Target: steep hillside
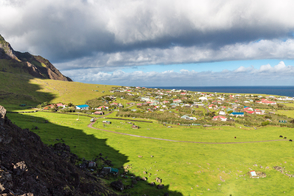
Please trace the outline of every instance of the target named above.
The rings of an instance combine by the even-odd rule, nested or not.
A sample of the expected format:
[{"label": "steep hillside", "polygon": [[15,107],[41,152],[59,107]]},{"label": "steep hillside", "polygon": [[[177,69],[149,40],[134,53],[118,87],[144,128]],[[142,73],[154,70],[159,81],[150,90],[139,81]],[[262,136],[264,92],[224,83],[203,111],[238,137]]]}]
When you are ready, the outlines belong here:
[{"label": "steep hillside", "polygon": [[36,56],[31,54],[27,52],[23,53],[15,51],[13,49],[9,43],[5,41],[5,40],[0,34],[0,71],[5,72],[22,74],[26,75],[30,75],[37,78],[49,79],[67,81],[72,81],[71,79],[61,74],[59,70],[54,67],[48,60],[40,56]]},{"label": "steep hillside", "polygon": [[72,82],[56,80],[34,78],[33,76],[19,73],[9,73],[0,71],[0,105],[6,106],[5,107],[10,110],[13,109],[21,109],[20,104],[25,104],[34,107],[41,103],[46,102],[56,103],[61,102],[67,104],[67,103],[80,104],[84,104],[87,100],[96,98],[108,93],[112,88],[114,86],[106,85],[88,84],[76,82]]},{"label": "steep hillside", "polygon": [[116,195],[110,190],[96,177],[86,170],[82,170],[75,165],[78,158],[77,155],[71,153],[69,146],[62,143],[58,143],[51,147],[49,147],[43,143],[38,135],[26,129],[23,130],[15,125],[8,119],[6,117],[6,110],[0,105],[0,195],[5,195],[9,196],[16,195],[41,195],[45,196],[54,195],[58,196],[71,195]]}]

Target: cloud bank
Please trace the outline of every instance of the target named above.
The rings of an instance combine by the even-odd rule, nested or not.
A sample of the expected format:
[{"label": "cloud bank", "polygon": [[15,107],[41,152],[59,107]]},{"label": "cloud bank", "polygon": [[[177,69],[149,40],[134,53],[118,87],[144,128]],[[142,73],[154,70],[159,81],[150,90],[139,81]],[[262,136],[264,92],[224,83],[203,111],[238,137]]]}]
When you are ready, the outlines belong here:
[{"label": "cloud bank", "polygon": [[266,65],[262,65],[258,70],[253,67],[244,67],[242,66],[237,69],[232,71],[226,70],[219,72],[214,72],[210,71],[204,72],[199,72],[186,70],[182,69],[179,73],[172,70],[161,72],[151,72],[135,71],[131,73],[127,73],[119,70],[112,73],[108,73],[99,71],[95,72],[95,69],[87,70],[79,70],[79,75],[76,74],[76,71],[65,71],[65,73],[74,79],[84,82],[107,84],[113,85],[140,86],[239,86],[247,84],[248,86],[267,85],[294,85],[294,66],[286,65],[282,60],[278,65],[272,66],[268,64]]},{"label": "cloud bank", "polygon": [[281,1],[273,0],[249,0],[245,1],[229,0],[211,0],[203,1],[189,0],[185,1],[173,0],[126,0],[122,1],[112,0],[42,0],[1,0],[0,5],[0,32],[12,45],[15,49],[41,55],[57,64],[58,68],[64,70],[81,68],[102,67],[113,69],[126,66],[156,64],[164,64],[219,61],[233,60],[277,58],[282,59],[293,59],[294,47],[293,33],[294,25],[294,0]]}]

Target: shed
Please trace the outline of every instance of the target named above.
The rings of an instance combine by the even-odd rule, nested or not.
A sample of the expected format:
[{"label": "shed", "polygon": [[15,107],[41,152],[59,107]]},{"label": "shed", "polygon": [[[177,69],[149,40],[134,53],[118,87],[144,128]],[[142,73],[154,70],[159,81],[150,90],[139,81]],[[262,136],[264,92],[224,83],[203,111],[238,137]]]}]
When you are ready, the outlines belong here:
[{"label": "shed", "polygon": [[255,171],[253,169],[251,172],[250,170],[250,174],[252,177],[256,177],[257,176]]}]

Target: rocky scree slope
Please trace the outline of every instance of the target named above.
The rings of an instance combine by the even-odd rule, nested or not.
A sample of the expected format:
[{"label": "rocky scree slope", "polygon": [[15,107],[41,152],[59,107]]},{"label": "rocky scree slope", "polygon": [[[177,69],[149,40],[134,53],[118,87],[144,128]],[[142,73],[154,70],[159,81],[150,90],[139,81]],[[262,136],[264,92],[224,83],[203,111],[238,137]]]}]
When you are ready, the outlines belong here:
[{"label": "rocky scree slope", "polygon": [[115,196],[114,192],[106,187],[99,179],[87,171],[79,169],[75,164],[78,158],[77,155],[71,153],[69,146],[62,143],[58,143],[50,147],[44,144],[41,140],[39,136],[27,129],[22,129],[13,124],[6,116],[6,111],[4,107],[0,105],[0,195],[7,196],[17,195],[28,196],[38,195],[47,196],[51,195],[60,196],[71,195],[75,196],[84,195],[104,195]]}]

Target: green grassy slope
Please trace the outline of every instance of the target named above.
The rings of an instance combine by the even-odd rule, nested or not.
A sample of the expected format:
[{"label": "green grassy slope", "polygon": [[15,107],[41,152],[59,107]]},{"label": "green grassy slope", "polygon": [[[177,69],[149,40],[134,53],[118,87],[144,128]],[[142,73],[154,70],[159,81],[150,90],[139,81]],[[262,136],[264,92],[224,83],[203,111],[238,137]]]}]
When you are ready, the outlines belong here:
[{"label": "green grassy slope", "polygon": [[[294,142],[285,141],[258,143],[232,144],[198,144],[153,140],[110,133],[88,128],[89,117],[80,117],[80,121],[75,121],[78,116],[45,112],[28,114],[8,114],[9,118],[14,119],[15,123],[23,128],[31,128],[38,125],[39,130],[31,130],[39,134],[44,143],[51,144],[57,143],[56,138],[63,138],[66,144],[70,145],[71,149],[81,157],[90,159],[100,152],[114,160],[115,167],[131,165],[130,172],[138,176],[148,176],[148,182],[154,182],[156,177],[161,178],[168,189],[172,191],[171,195],[243,195],[294,195],[294,179],[287,176],[273,169],[274,166],[284,167],[287,174],[294,174]],[[162,138],[175,139],[174,134],[182,140],[205,141],[231,141],[230,136],[236,136],[239,141],[278,139],[280,134],[294,139],[293,128],[268,127],[255,130],[224,127],[220,128],[187,128],[183,127],[167,128],[159,124],[138,124],[143,127],[138,130],[132,130],[129,124],[119,120],[111,120],[114,124],[108,125],[103,129],[117,130],[123,132]],[[132,190],[142,194],[157,195],[157,189],[140,184]],[[252,169],[266,173],[267,177],[258,179],[250,179],[246,173]],[[48,119],[49,123],[45,124],[39,119]],[[150,177],[142,172],[152,173]],[[131,180],[127,179],[124,183],[128,184]],[[102,125],[98,120],[97,127]],[[80,130],[79,133],[72,130]],[[104,141],[101,145],[99,141]]]},{"label": "green grassy slope", "polygon": [[25,74],[16,73],[0,72],[0,105],[4,106],[8,109],[22,109],[17,105],[22,104],[26,104],[34,107],[39,104],[45,102],[58,103],[58,102],[78,104],[85,104],[86,101],[103,95],[110,92],[109,91],[114,86],[106,85],[87,84],[76,82],[72,82],[55,80],[45,79],[37,79]]}]

